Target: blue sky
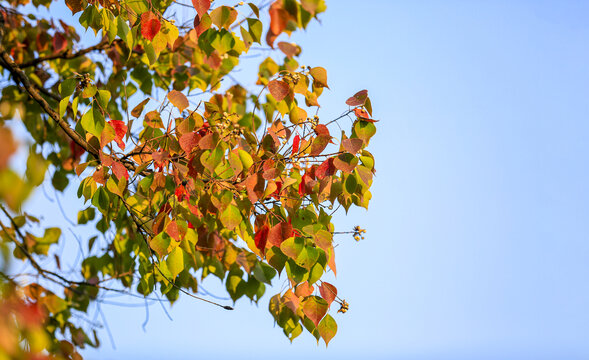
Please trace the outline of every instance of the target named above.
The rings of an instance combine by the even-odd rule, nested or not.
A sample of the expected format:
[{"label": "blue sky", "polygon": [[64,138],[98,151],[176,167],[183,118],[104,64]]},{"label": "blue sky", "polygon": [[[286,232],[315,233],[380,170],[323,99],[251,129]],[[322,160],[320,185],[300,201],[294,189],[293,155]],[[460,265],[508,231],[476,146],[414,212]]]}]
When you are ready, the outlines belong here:
[{"label": "blue sky", "polygon": [[[365,1],[328,0],[328,11],[305,32],[292,38],[303,47],[301,64],[326,67],[331,90],[323,96],[321,119],[331,119],[345,109],[345,99],[359,90],[368,88],[379,130],[370,145],[378,164],[370,211],[354,210],[340,216],[335,224],[343,231],[357,224],[368,229],[366,240],[358,243],[344,236],[337,240],[338,278],[334,282],[351,307],[349,313],[335,315],[340,330],[327,349],[305,333],[291,345],[267,312],[268,295],[256,307],[241,299],[232,313],[184,297],[169,310],[171,322],[159,306],[150,306],[146,333],[142,329],[146,309],[102,306],[117,347],[115,351],[103,330],[101,349],[84,351],[88,359],[230,358],[251,359],[281,358],[380,359],[576,359],[589,358],[589,168],[586,163],[589,152],[589,1]],[[208,290],[220,294],[218,280],[204,283]],[[266,294],[270,295],[280,290],[281,280]]]}]

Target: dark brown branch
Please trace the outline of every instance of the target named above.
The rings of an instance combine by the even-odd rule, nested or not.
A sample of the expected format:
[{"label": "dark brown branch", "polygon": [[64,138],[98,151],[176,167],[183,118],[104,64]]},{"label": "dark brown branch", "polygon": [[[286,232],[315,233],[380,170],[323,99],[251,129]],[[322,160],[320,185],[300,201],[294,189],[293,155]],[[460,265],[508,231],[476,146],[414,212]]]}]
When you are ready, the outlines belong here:
[{"label": "dark brown branch", "polygon": [[119,39],[115,40],[113,43],[109,43],[108,39],[105,38],[99,43],[93,46],[79,51],[74,53],[69,49],[67,49],[58,53],[38,58],[19,64],[20,69],[35,66],[40,63],[47,61],[58,59],[73,59],[87,54],[94,51],[107,49],[115,44],[115,42],[120,41]]},{"label": "dark brown branch", "polygon": [[89,153],[98,158],[98,151],[92,146],[64,120],[58,114],[39,93],[36,88],[32,84],[27,76],[11,58],[6,51],[3,45],[0,44],[0,58],[3,64],[11,74],[13,76],[14,80],[21,83],[26,91],[41,107],[62,129],[73,141]]}]

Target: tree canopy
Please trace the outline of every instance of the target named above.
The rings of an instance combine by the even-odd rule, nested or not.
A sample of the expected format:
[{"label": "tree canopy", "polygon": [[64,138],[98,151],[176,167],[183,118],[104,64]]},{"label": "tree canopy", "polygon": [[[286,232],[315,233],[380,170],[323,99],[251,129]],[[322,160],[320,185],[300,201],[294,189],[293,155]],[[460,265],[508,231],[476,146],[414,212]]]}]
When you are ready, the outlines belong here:
[{"label": "tree canopy", "polygon": [[[337,286],[321,280],[328,271],[336,273],[334,235],[347,233],[358,240],[365,230],[358,227],[336,231],[331,217],[339,208],[346,212],[352,205],[368,208],[375,163],[367,148],[376,128],[367,91],[362,89],[341,104],[341,116],[325,120],[320,117],[320,96],[330,86],[325,68],[299,65],[300,45],[285,41],[291,33],[305,28],[327,8],[323,0],[275,0],[259,4],[239,2],[231,7],[206,0],[193,0],[191,5],[172,0],[64,0],[69,9],[80,17],[61,18],[42,15],[41,8],[53,9],[56,3],[49,0],[10,0],[0,7],[0,66],[2,70],[2,94],[0,100],[0,234],[3,258],[0,264],[0,358],[80,358],[79,348],[100,345],[95,330],[79,319],[87,314],[90,303],[101,300],[101,294],[115,292],[147,298],[156,291],[172,303],[182,295],[203,300],[231,311],[232,307],[198,296],[199,283],[208,276],[219,277],[233,301],[245,297],[257,303],[276,274],[288,278],[288,287],[270,298],[269,311],[291,341],[305,330],[328,344],[338,329],[332,313],[348,311],[348,303],[338,296]],[[44,183],[63,193],[71,183],[85,204],[76,215],[79,230],[81,258],[73,263],[55,251],[65,237],[60,227],[46,227],[34,211],[22,211],[25,200]],[[264,47],[284,57],[279,63],[269,56],[259,63],[257,79],[241,79],[256,85],[242,86],[232,75],[248,51]],[[26,165],[14,166],[20,136],[14,129],[26,129],[27,148]],[[97,37],[97,43],[90,46],[67,20],[74,20]],[[194,13],[194,21],[179,23],[178,11]],[[26,272],[14,272],[10,266],[21,262],[28,264]]]}]

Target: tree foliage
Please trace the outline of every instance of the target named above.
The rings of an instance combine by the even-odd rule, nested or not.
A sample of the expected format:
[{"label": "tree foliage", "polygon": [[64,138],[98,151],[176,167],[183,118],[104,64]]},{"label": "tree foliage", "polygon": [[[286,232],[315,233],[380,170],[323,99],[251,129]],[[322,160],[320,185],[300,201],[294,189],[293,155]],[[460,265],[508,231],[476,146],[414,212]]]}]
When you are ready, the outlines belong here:
[{"label": "tree foliage", "polygon": [[[327,344],[338,331],[334,317],[328,313],[334,302],[341,304],[339,312],[347,312],[348,304],[337,296],[337,287],[321,280],[326,271],[336,272],[332,216],[340,206],[347,211],[352,205],[368,207],[375,160],[366,148],[376,130],[366,89],[342,102],[342,116],[326,121],[319,120],[319,98],[329,85],[326,68],[299,65],[300,46],[277,39],[305,27],[325,10],[324,0],[278,0],[259,7],[254,4],[219,5],[208,0],[193,0],[189,5],[170,0],[65,0],[66,5],[82,27],[95,33],[100,42],[88,47],[74,27],[60,19],[37,16],[27,0],[9,0],[0,10],[2,25],[0,54],[3,82],[0,104],[0,233],[4,255],[1,276],[0,358],[28,358],[32,356],[79,359],[79,348],[100,345],[95,334],[77,320],[103,293],[112,291],[149,297],[155,290],[174,303],[181,294],[197,298],[199,283],[208,276],[219,277],[233,301],[245,297],[257,303],[277,273],[288,278],[288,288],[270,299],[269,311],[289,339],[295,339],[304,329]],[[45,182],[63,193],[70,183],[78,185],[77,196],[85,201],[77,216],[77,225],[96,228],[83,242],[84,256],[74,273],[65,271],[55,250],[65,237],[60,228],[45,227],[42,221],[22,210],[23,201]],[[267,46],[285,54],[280,64],[269,57],[260,63],[254,93],[235,81],[231,74],[251,48]],[[21,122],[31,138],[24,175],[9,163],[18,148],[12,120]],[[20,260],[26,262],[34,276],[11,273],[8,264]],[[195,19],[184,25],[174,20],[174,11],[192,11]],[[49,0],[32,0],[35,8],[56,6]],[[96,246],[100,233],[109,242],[103,247]],[[363,231],[358,227],[350,232],[358,239]]]}]

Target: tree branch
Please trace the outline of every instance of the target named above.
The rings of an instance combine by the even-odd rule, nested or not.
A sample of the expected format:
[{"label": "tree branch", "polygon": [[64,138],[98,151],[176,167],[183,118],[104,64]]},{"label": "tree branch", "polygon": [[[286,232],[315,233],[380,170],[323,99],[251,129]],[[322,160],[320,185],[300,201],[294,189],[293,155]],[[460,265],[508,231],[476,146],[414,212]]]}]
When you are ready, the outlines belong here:
[{"label": "tree branch", "polygon": [[29,67],[35,66],[40,63],[47,61],[58,59],[73,59],[84,55],[89,53],[93,51],[102,50],[106,49],[114,45],[117,42],[122,40],[118,39],[113,42],[114,43],[109,43],[108,39],[105,38],[99,43],[91,47],[72,53],[70,49],[67,49],[61,52],[43,57],[37,58],[18,65],[21,69]]},{"label": "tree branch", "polygon": [[14,61],[10,57],[1,43],[0,45],[0,58],[2,61],[2,65],[6,67],[16,81],[20,82],[26,91],[41,107],[62,129],[71,139],[89,153],[98,158],[98,151],[92,146],[64,120],[58,114],[39,93],[36,88],[32,84],[26,75]]}]

